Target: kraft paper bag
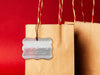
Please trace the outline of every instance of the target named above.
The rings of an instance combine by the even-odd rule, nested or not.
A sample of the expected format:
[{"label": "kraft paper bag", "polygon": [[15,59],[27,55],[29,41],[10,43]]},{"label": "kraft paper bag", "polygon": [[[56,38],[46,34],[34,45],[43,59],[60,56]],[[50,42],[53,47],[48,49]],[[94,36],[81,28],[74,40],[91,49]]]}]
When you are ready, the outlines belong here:
[{"label": "kraft paper bag", "polygon": [[[25,75],[74,75],[74,29],[73,25],[58,25],[54,24],[56,25],[40,25],[39,28],[39,38],[51,38],[53,42],[53,49],[52,51],[53,55],[52,59],[48,60],[43,59],[37,60],[33,59],[27,60],[25,60]],[[26,37],[29,38],[34,38],[36,37],[35,26],[37,25],[33,25],[29,24],[30,25],[26,25]]]},{"label": "kraft paper bag", "polygon": [[100,24],[98,23],[93,23],[85,22],[87,23],[81,22],[76,22],[75,25],[76,41],[77,43],[76,42],[77,46],[76,44],[77,51],[80,51],[77,53],[79,53],[81,60],[82,63],[81,64],[82,66],[81,67],[82,71],[85,71],[81,74],[84,75],[100,75]]},{"label": "kraft paper bag", "polygon": [[98,23],[82,22],[77,22],[79,21],[75,22],[74,30],[75,38],[75,50],[77,59],[76,61],[78,60],[77,64],[79,69],[78,70],[79,73],[77,74],[84,75],[100,75],[100,24]]}]

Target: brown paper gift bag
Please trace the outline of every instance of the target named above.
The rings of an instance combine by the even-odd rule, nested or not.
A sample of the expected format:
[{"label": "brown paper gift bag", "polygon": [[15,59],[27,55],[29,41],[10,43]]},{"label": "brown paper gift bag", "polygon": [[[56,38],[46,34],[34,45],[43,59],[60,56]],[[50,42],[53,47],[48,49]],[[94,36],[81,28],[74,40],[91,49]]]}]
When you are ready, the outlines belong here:
[{"label": "brown paper gift bag", "polygon": [[[100,68],[100,39],[99,41],[100,37],[100,24],[98,23],[81,22],[76,21],[78,22],[75,22],[75,26],[73,27],[75,27],[74,31],[75,39],[75,49],[76,61],[75,59],[76,63],[76,71],[77,73],[75,74],[82,75],[100,75],[100,70],[99,72]],[[73,23],[74,22],[70,22],[72,25]],[[68,24],[69,22],[65,22]],[[77,68],[78,66],[78,70]]]},{"label": "brown paper gift bag", "polygon": [[[40,25],[39,28],[39,38],[51,38],[53,41],[53,58],[49,60],[39,59],[41,60],[30,59],[32,60],[25,60],[25,75],[74,75],[74,32],[73,25]],[[26,37],[29,38],[34,38],[36,37],[35,33],[36,35],[35,29],[35,25],[26,25]]]},{"label": "brown paper gift bag", "polygon": [[[76,67],[78,67],[78,69],[76,68],[77,69],[76,71],[77,73],[75,74],[80,75],[100,75],[100,39],[99,41],[100,37],[100,25],[99,23],[83,22],[81,22],[75,21],[74,31],[75,39],[75,46],[76,60],[75,59],[76,63]],[[93,12],[92,17],[92,22],[93,22],[94,10],[93,8],[92,14]],[[94,0],[93,1],[93,6],[95,2],[94,1]]]},{"label": "brown paper gift bag", "polygon": [[100,37],[100,24],[98,23],[91,23],[85,22],[87,23],[81,22],[76,22],[75,25],[75,37],[76,35],[75,39],[76,43],[75,42],[76,46],[76,54],[79,54],[77,55],[78,57],[78,62],[81,67],[80,68],[80,73],[83,73],[80,75],[100,75],[100,70],[99,72],[100,68],[100,39],[99,41]]}]

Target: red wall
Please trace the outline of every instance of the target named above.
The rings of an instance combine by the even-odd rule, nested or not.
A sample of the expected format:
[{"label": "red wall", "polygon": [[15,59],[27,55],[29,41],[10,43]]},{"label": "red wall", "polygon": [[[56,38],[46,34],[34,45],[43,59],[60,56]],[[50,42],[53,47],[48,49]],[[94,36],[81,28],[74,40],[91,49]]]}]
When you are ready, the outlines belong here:
[{"label": "red wall", "polygon": [[[21,50],[22,44],[22,40],[25,36],[25,24],[35,24],[37,21],[37,12],[38,0],[0,0],[0,36],[1,34],[0,39],[0,75],[24,75],[25,69],[25,62],[22,58],[22,48]],[[43,12],[42,23],[49,24],[57,24],[58,17],[57,12],[58,14],[58,0],[44,0],[44,5]],[[63,18],[63,22],[66,21],[73,21],[73,16],[72,9],[71,0],[64,0],[64,9]],[[92,0],[84,0],[84,7],[85,17],[85,21],[91,21],[91,16]],[[80,5],[80,0],[75,0],[75,6],[77,18],[77,20],[82,20],[81,10]],[[94,21],[96,22],[100,22],[100,14],[99,16],[100,10],[99,12],[100,6],[99,7],[100,0],[96,0],[95,12]]]}]

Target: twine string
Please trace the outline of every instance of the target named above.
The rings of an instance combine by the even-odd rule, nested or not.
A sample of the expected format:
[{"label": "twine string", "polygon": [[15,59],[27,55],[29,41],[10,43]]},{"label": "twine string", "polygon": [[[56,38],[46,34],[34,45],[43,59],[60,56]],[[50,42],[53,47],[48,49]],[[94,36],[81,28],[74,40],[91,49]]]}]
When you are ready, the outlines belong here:
[{"label": "twine string", "polygon": [[[74,0],[72,0],[72,6],[74,18],[74,23],[76,21],[76,17],[74,5]],[[92,24],[94,20],[94,10],[95,4],[95,0],[93,0],[93,4],[92,11]],[[84,18],[83,5],[83,0],[81,0],[81,9],[83,18],[83,22],[84,22]]]},{"label": "twine string", "polygon": [[59,0],[59,6],[58,19],[58,23],[60,26],[62,22],[62,18],[63,8],[63,0]]},{"label": "twine string", "polygon": [[83,0],[81,0],[81,9],[83,20],[84,23],[84,17],[83,6]]},{"label": "twine string", "polygon": [[39,0],[38,6],[38,10],[37,19],[37,24],[35,28],[36,30],[36,40],[38,40],[38,33],[39,25],[41,25],[42,17],[43,5],[43,0]]},{"label": "twine string", "polygon": [[92,11],[92,24],[94,21],[94,10],[95,4],[95,0],[93,0],[93,4]]},{"label": "twine string", "polygon": [[74,0],[72,0],[72,6],[74,18],[74,23],[76,20],[76,15],[74,5]]}]

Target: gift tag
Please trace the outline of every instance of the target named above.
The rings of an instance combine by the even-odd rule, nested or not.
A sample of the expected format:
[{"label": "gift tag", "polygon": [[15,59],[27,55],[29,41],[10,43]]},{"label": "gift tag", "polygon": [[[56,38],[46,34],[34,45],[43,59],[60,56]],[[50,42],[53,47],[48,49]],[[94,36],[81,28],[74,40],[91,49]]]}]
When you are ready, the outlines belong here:
[{"label": "gift tag", "polygon": [[29,38],[25,38],[22,43],[23,43],[23,47],[22,48],[23,52],[22,57],[25,59],[51,59],[52,57],[52,40],[48,38],[46,38],[42,39],[38,38],[38,42],[36,39]]}]

